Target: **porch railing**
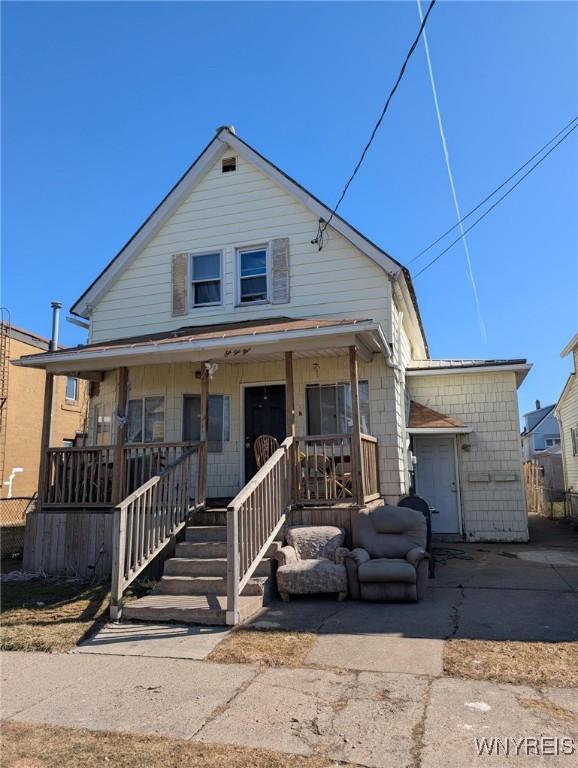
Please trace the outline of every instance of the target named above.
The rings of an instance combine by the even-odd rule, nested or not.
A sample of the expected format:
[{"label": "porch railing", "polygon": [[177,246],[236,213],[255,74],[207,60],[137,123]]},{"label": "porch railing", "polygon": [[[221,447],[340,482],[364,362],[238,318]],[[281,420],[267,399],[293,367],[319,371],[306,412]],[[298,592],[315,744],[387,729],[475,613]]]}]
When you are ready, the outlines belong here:
[{"label": "porch railing", "polygon": [[236,624],[239,620],[239,596],[283,524],[291,502],[291,464],[290,457],[293,449],[294,437],[288,437],[235,498],[227,508],[227,624]]},{"label": "porch railing", "polygon": [[353,491],[351,451],[351,437],[345,434],[302,436],[296,438],[296,448],[294,452],[296,466],[295,470],[296,486],[295,501],[300,504],[333,503],[352,500]]},{"label": "porch railing", "polygon": [[191,448],[191,442],[135,443],[128,443],[123,446],[123,471],[122,494],[124,498],[141,486],[150,478],[160,473],[172,464]]},{"label": "porch railing", "polygon": [[[113,502],[113,483],[115,448],[112,444],[103,446],[48,448],[42,507],[80,507],[84,508],[110,506]],[[121,497],[126,497],[152,477],[159,474],[190,449],[191,442],[174,442],[170,443],[138,443],[128,444],[123,447]],[[203,447],[198,453],[198,462],[206,464],[206,451]],[[198,487],[196,497],[202,496],[204,501],[205,490]]]},{"label": "porch railing", "polygon": [[361,448],[362,482],[363,498],[364,502],[368,502],[380,497],[379,478],[379,451],[378,440],[374,437],[363,433],[360,436]]},{"label": "porch railing", "polygon": [[197,457],[197,473],[200,457],[204,454],[205,443],[198,443],[183,450],[178,458],[128,496],[115,508],[113,534],[113,557],[110,613],[113,620],[120,619],[122,611],[122,597],[125,590],[161,551],[185,524],[191,508],[193,462]]},{"label": "porch railing", "polygon": [[49,448],[47,452],[42,506],[96,507],[110,505],[112,496],[112,471],[114,455],[114,446],[106,445],[95,447],[83,447]]}]

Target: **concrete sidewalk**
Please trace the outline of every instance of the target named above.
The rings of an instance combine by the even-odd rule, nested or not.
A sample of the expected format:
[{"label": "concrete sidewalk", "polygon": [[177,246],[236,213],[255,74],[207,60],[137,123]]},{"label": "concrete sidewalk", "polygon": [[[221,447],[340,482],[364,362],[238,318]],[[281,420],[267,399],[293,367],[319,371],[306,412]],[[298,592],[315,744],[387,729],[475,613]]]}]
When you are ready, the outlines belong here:
[{"label": "concrete sidewalk", "polygon": [[[220,665],[196,660],[90,654],[2,653],[2,719],[82,728],[154,734],[213,743],[272,748],[279,751],[304,755],[320,753],[331,759],[377,768],[419,765],[423,768],[487,765],[488,756],[477,756],[474,739],[487,737],[572,738],[578,747],[578,691],[553,688],[540,693],[529,687],[460,680],[423,674],[307,668],[297,669],[271,669],[242,665]],[[574,764],[574,756],[548,757],[548,766],[568,766]],[[542,762],[537,757],[516,757],[516,766],[532,766]],[[552,705],[564,707],[564,717]]]}]

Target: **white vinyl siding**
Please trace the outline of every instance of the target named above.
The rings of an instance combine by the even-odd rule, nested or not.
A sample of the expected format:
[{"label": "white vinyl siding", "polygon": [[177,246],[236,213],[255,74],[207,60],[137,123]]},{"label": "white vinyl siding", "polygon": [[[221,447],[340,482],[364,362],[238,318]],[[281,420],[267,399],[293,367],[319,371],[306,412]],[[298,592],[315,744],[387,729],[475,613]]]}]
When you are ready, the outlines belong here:
[{"label": "white vinyl siding", "polygon": [[519,435],[519,415],[515,376],[514,372],[462,373],[408,377],[407,381],[412,399],[442,413],[458,418],[473,429],[471,434],[457,437],[457,454],[464,534],[467,540],[527,541],[528,535],[527,516],[522,476],[521,449]]},{"label": "white vinyl siding", "polygon": [[[124,270],[95,307],[92,316],[91,338],[93,342],[152,332],[170,331],[187,324],[208,324],[282,316],[371,318],[382,322],[386,336],[390,339],[391,289],[388,277],[380,267],[330,228],[322,252],[310,242],[318,227],[317,218],[294,198],[244,159],[238,157],[237,172],[222,174],[220,159],[137,258]],[[268,303],[236,306],[236,249],[270,242],[274,238],[289,237],[290,303],[276,305]],[[176,317],[171,316],[171,260],[174,253],[209,253],[222,251],[222,305],[190,307],[189,314]]]},{"label": "white vinyl siding", "polygon": [[578,493],[578,384],[574,375],[562,399],[557,408],[561,431],[561,444],[563,457],[565,489],[571,488]]}]

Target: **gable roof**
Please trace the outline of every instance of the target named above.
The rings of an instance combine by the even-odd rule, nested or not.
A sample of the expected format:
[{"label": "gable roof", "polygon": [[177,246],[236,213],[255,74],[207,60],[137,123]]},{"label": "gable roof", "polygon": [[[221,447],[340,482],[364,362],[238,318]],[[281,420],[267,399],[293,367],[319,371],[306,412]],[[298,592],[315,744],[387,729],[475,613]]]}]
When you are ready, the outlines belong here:
[{"label": "gable roof", "polygon": [[[522,433],[523,436],[527,436],[533,433],[549,416],[553,414],[556,404],[549,405],[539,410],[545,411],[535,424],[530,428]],[[530,414],[525,414],[526,417]]]},{"label": "gable roof", "polygon": [[567,380],[557,403],[555,407],[555,413],[558,419],[561,417],[560,408],[564,403],[569,394],[572,390],[576,382],[577,374],[573,372],[569,376]]},{"label": "gable roof", "polygon": [[567,356],[574,348],[578,346],[578,333],[576,333],[564,348],[560,354],[561,358]]},{"label": "gable roof", "polygon": [[[245,159],[275,181],[318,217],[328,220],[333,212],[324,203],[235,134],[233,129],[225,126],[218,129],[216,135],[153,211],[140,227],[71,307],[70,313],[87,318],[91,308],[99,299],[119,273],[137,256],[173,213],[216,161],[222,157],[229,148]],[[382,268],[391,279],[401,278],[405,281],[427,355],[427,343],[416,297],[409,271],[340,216],[334,213],[330,226]]]}]

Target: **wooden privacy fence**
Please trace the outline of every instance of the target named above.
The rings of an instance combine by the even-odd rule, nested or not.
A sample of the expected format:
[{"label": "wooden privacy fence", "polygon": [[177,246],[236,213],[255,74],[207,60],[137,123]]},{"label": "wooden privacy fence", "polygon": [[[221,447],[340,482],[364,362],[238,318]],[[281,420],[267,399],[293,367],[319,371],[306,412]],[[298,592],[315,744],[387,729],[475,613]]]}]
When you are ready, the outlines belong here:
[{"label": "wooden privacy fence", "polygon": [[[197,443],[184,452],[160,473],[152,477],[126,498],[116,507],[114,512],[111,602],[111,618],[115,620],[121,618],[123,593],[131,583],[161,551],[185,524],[190,511],[193,463],[197,457],[197,474],[200,461],[205,452],[206,443]],[[199,482],[197,482],[195,496],[199,491]],[[197,498],[194,506],[198,506]]]},{"label": "wooden privacy fence", "polygon": [[544,480],[544,470],[540,463],[535,460],[527,461],[523,464],[528,511],[532,513],[541,514],[546,514],[547,492],[546,486]]},{"label": "wooden privacy fence", "polygon": [[238,598],[285,521],[286,515],[291,503],[291,455],[294,441],[294,437],[288,437],[235,498],[227,508],[227,624],[236,624],[239,620]]}]

